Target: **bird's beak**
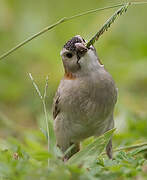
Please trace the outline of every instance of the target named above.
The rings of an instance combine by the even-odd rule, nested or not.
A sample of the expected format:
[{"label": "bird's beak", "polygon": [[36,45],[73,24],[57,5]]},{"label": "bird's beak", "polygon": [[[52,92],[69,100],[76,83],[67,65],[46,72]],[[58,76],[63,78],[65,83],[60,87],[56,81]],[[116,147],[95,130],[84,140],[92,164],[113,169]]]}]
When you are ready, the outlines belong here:
[{"label": "bird's beak", "polygon": [[85,54],[88,50],[88,49],[85,45],[84,43],[75,43],[76,51],[80,58],[85,55]]},{"label": "bird's beak", "polygon": [[75,43],[76,50],[82,52],[87,52],[88,49],[87,48],[84,43]]}]

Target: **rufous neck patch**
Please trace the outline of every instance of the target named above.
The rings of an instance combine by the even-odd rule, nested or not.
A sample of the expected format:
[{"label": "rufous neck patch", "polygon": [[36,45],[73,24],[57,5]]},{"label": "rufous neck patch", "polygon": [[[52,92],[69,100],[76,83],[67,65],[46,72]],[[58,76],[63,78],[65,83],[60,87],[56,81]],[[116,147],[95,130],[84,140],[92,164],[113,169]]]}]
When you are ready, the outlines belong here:
[{"label": "rufous neck patch", "polygon": [[76,77],[70,72],[65,72],[64,77],[65,79],[72,80],[76,79]]}]

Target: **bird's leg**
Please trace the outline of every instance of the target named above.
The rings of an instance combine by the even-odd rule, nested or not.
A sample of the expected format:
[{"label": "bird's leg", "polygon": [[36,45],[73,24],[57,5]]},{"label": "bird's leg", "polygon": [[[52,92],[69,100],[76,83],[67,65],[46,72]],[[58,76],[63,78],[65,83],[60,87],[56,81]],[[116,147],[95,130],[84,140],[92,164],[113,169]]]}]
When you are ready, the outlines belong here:
[{"label": "bird's leg", "polygon": [[76,153],[79,152],[80,148],[80,144],[78,143],[70,143],[70,146],[74,145],[72,149],[65,155],[63,159],[65,162],[72,156]]},{"label": "bird's leg", "polygon": [[111,158],[112,160],[112,140],[111,138],[106,147],[106,153],[110,160]]}]

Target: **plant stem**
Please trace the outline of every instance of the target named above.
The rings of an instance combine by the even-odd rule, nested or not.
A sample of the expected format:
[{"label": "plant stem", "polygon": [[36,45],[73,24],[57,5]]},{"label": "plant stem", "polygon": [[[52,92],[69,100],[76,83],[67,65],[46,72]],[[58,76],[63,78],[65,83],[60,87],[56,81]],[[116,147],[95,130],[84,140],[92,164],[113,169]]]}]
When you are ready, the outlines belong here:
[{"label": "plant stem", "polygon": [[[99,8],[91,10],[75,15],[74,16],[61,18],[60,20],[53,24],[49,26],[48,26],[37,33],[33,35],[17,45],[13,48],[8,51],[0,56],[0,60],[4,59],[5,58],[9,55],[14,52],[18,49],[26,44],[32,40],[48,31],[59,25],[63,23],[79,17],[90,14],[100,11],[101,11],[114,8],[124,6],[125,4],[123,3],[121,4],[119,4],[115,5],[102,8]],[[147,2],[129,2],[129,4],[133,5],[146,4]]]},{"label": "plant stem", "polygon": [[[147,146],[147,142],[143,143],[134,145],[126,146],[114,149],[113,148],[113,152],[116,152],[124,150],[128,151],[134,149],[145,146]],[[106,153],[107,152],[103,152],[102,155],[105,155]]]},{"label": "plant stem", "polygon": [[122,147],[112,150],[115,152],[117,152],[123,150],[127,150],[127,151],[138,148],[138,147],[147,146],[147,142],[145,143],[143,143],[129,146]]},{"label": "plant stem", "polygon": [[132,3],[127,3],[124,5],[113,14],[104,24],[101,28],[89,41],[86,46],[88,47],[86,48],[88,48],[95,43],[104,32],[108,30],[108,29],[118,16],[123,14],[123,12],[126,12],[128,8],[128,6]]},{"label": "plant stem", "polygon": [[[42,99],[43,106],[45,117],[47,131],[47,135],[48,149],[48,153],[50,149],[50,142],[49,129],[49,124],[47,115],[46,102],[46,96],[48,85],[48,75],[46,78],[45,89],[44,87],[44,92],[43,101]],[[48,168],[49,166],[49,158],[48,160]]]},{"label": "plant stem", "polygon": [[117,4],[117,5],[105,7],[103,8],[99,8],[87,11],[70,17],[65,17],[61,19],[55,23],[43,29],[39,32],[33,35],[22,42],[14,47],[15,48],[10,49],[9,51],[5,53],[0,56],[0,60],[4,59],[6,57],[18,49],[26,44],[30,41],[41,35],[46,32],[63,23],[76,18],[86,15],[100,11],[107,10],[105,9],[110,9],[122,6],[125,4]]},{"label": "plant stem", "polygon": [[[49,142],[50,144],[49,129],[49,124],[47,114],[46,103],[45,99],[46,101],[46,94],[48,86],[48,75],[46,78],[45,88],[44,91],[44,95],[42,96],[40,91],[37,85],[34,80],[34,78],[33,78],[31,73],[29,73],[29,76],[32,82],[35,89],[36,89],[37,93],[39,96],[43,105],[43,107],[45,118],[46,127],[47,133],[47,137],[48,151],[48,153],[50,149],[50,145]],[[49,158],[48,160],[48,168],[49,166]]]},{"label": "plant stem", "polygon": [[[48,153],[50,149],[50,144],[49,131],[49,124],[47,116],[47,112],[45,99],[42,100],[44,112],[46,125],[47,133],[47,139],[48,149]],[[48,168],[49,166],[49,158],[48,160]]]}]

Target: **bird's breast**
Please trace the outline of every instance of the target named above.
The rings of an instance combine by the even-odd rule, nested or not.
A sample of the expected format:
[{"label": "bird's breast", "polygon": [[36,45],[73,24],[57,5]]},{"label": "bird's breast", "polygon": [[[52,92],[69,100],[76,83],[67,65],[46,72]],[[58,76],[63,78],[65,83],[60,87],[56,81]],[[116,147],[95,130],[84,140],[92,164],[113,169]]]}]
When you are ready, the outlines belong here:
[{"label": "bird's breast", "polygon": [[60,90],[61,98],[60,102],[61,111],[72,121],[82,123],[90,123],[93,121],[99,121],[99,119],[105,119],[110,113],[114,107],[116,100],[116,90],[115,85],[111,77],[106,71],[102,71],[101,73],[91,73],[90,75],[82,77],[77,78],[73,80],[65,79],[62,80]]}]

